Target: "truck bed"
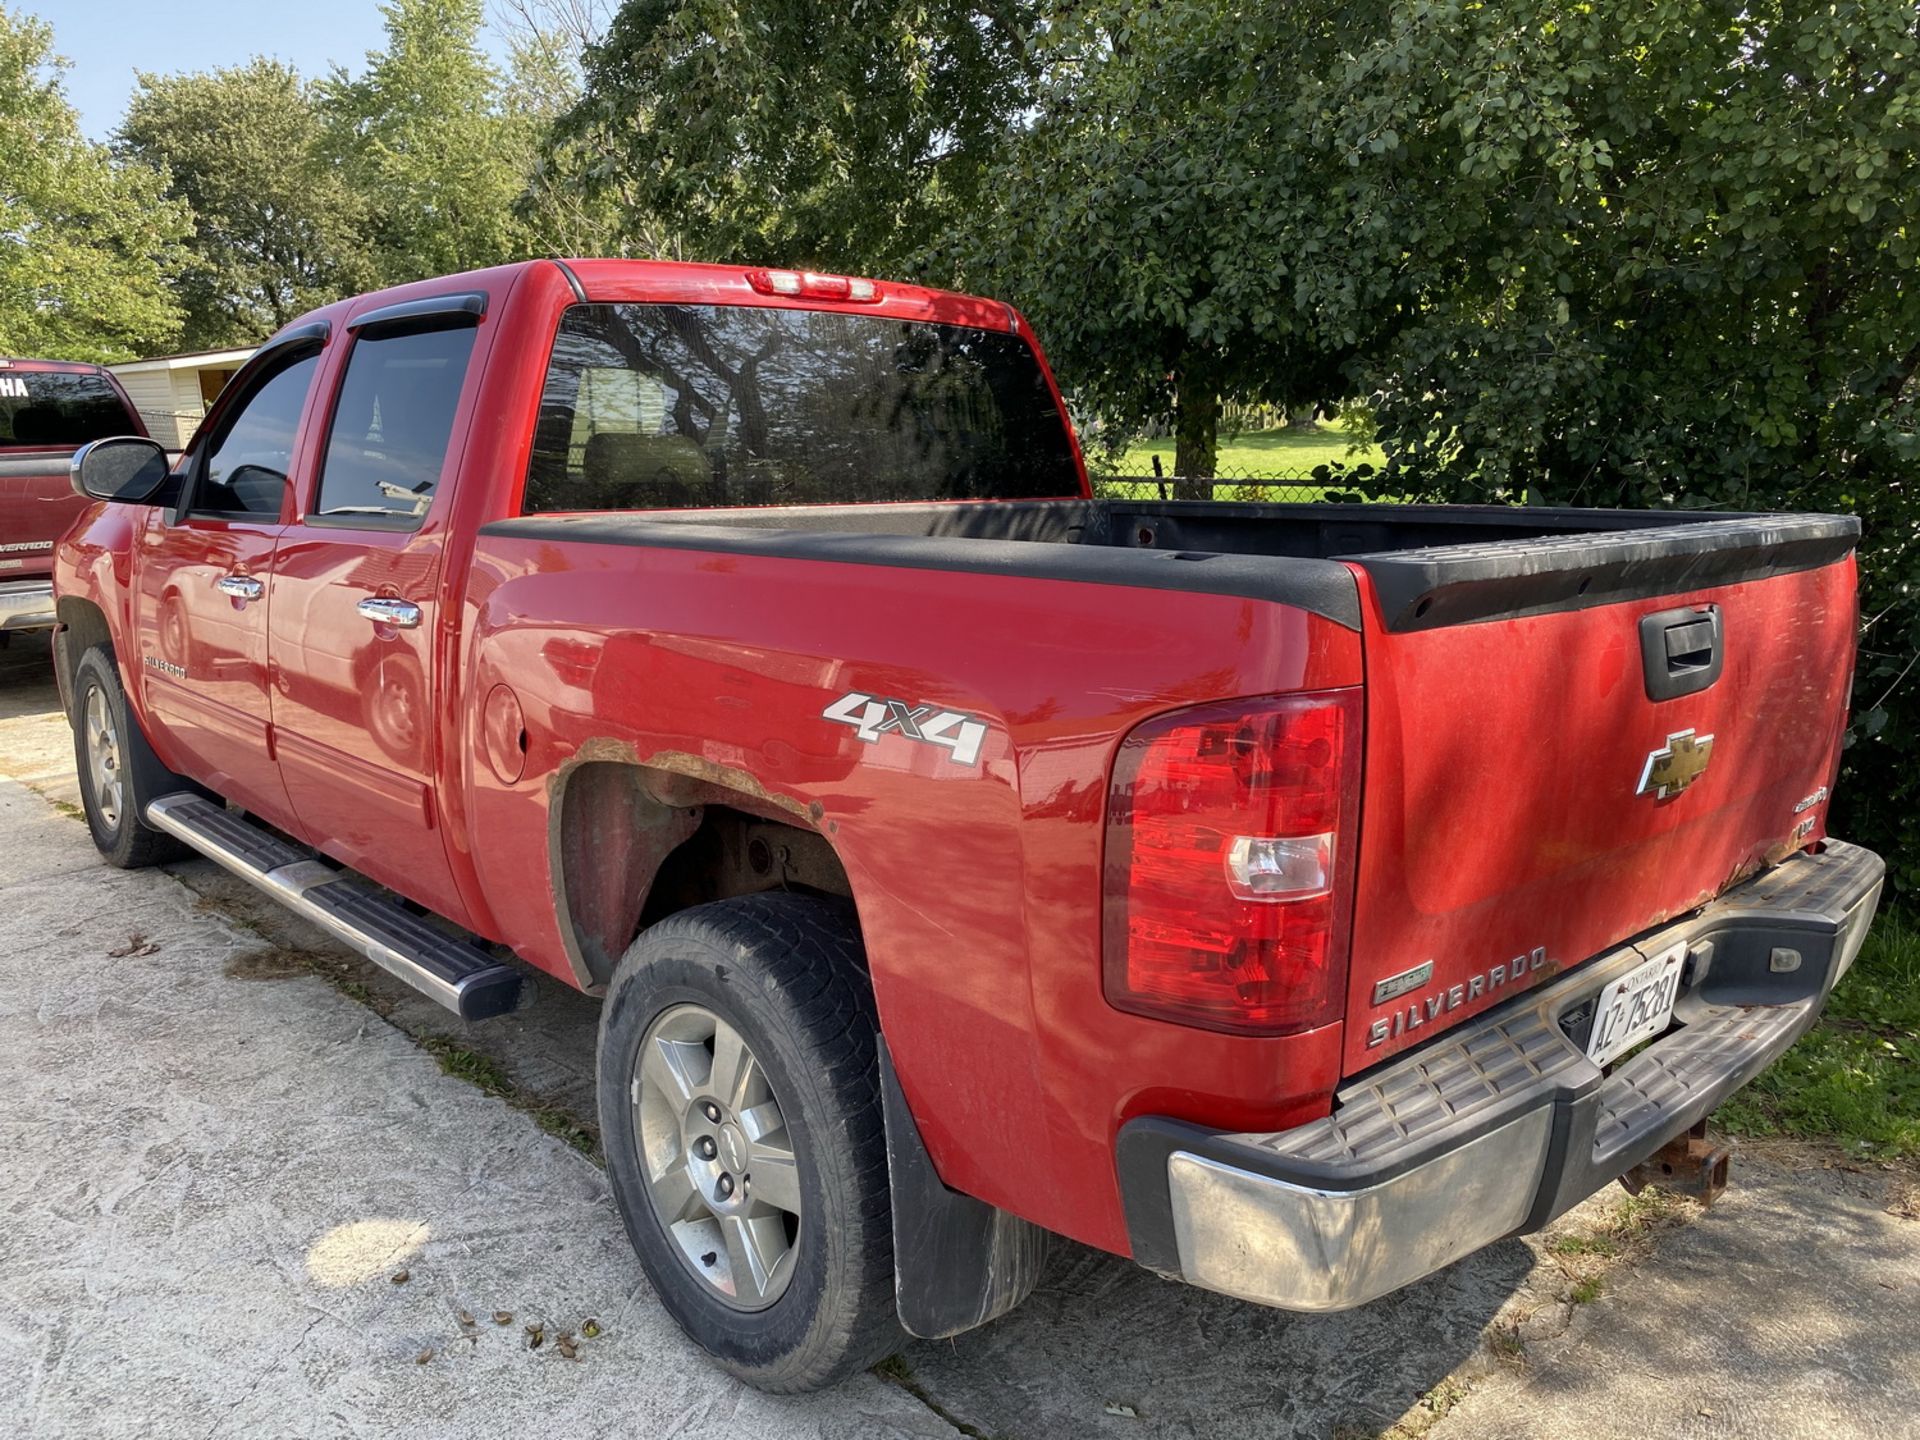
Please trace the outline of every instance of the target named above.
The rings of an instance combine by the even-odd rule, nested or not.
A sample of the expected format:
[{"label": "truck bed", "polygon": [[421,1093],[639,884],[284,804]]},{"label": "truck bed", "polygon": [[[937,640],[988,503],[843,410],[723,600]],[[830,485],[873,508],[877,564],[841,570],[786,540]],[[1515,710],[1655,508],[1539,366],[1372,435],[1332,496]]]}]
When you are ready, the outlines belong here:
[{"label": "truck bed", "polygon": [[1366,573],[1379,597],[1385,628],[1398,631],[1596,606],[1699,586],[1736,583],[1828,564],[1851,551],[1860,533],[1857,518],[1822,515],[1489,506],[1278,504],[1095,499],[971,504],[851,505],[544,515],[492,523],[484,534],[696,549],[944,570],[987,570],[1028,576],[1235,595],[1293,605],[1358,629],[1358,594],[1348,562]]},{"label": "truck bed", "polygon": [[[487,535],[897,569],[1005,576],[1238,598],[1306,611],[1354,633],[1364,659],[1366,754],[1342,1070],[1356,1074],[1698,905],[1822,836],[1851,673],[1853,518],[1840,516],[1393,505],[1255,505],[1091,499],[983,504],[870,505],[542,516],[487,525]],[[1674,743],[1719,749],[1710,776],[1687,794],[1648,791],[1650,768]],[[1175,644],[1164,612],[1138,644]],[[1084,629],[1088,647],[1125,643]],[[1114,601],[1115,621],[1140,609]]]}]

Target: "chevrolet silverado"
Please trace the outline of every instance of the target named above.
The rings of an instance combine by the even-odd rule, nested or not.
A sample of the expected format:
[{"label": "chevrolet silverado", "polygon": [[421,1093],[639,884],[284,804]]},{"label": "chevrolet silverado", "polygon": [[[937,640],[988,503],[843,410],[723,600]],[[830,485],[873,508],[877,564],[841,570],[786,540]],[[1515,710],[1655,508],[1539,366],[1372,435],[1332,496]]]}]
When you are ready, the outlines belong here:
[{"label": "chevrolet silverado", "polygon": [[75,457],[74,486],[95,502],[58,547],[56,652],[93,839],[117,866],[202,853],[473,1021],[522,1004],[527,967],[603,999],[597,1065],[603,1151],[618,1209],[661,1303],[726,1367],[771,1390],[824,1386],[915,1335],[948,1336],[1003,1314],[1030,1292],[1052,1233],[1252,1302],[1314,1312],[1362,1305],[1502,1237],[1539,1228],[1688,1131],[1810,1026],[1858,951],[1881,891],[1880,859],[1825,832],[1854,662],[1856,520],[1834,516],[1372,504],[1254,505],[1094,497],[1057,387],[1026,322],[1005,303],[844,276],[640,262],[537,260],[337,302],[282,329],[227,387],[178,465],[140,438],[101,439]]}]

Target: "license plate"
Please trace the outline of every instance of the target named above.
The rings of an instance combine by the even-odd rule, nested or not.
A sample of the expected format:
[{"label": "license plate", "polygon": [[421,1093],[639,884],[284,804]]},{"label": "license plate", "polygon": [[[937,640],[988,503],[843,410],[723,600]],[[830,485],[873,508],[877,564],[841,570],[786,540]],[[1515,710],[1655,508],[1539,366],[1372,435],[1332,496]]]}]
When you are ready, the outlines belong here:
[{"label": "license plate", "polygon": [[1680,944],[1609,983],[1600,994],[1587,1054],[1596,1065],[1604,1066],[1645,1039],[1660,1034],[1670,1024],[1687,947]]}]

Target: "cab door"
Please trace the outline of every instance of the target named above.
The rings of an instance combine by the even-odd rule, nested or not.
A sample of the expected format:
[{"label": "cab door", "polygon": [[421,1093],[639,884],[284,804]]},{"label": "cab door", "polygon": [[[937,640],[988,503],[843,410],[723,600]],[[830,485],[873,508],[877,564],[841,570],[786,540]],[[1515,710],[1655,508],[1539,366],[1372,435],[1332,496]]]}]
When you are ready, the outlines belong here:
[{"label": "cab door", "polygon": [[274,752],[266,654],[274,554],[302,458],[305,414],[320,360],[322,338],[312,336],[264,351],[239,379],[237,392],[212,415],[188,455],[175,508],[150,510],[136,550],[135,601],[139,655],[126,664],[137,676],[161,749],[173,765],[235,803],[285,828],[296,829]]},{"label": "cab door", "polygon": [[269,641],[275,683],[274,714],[282,777],[309,841],[335,858],[433,910],[459,918],[463,911],[444,847],[434,781],[439,736],[435,720],[438,605],[449,493],[468,412],[469,369],[486,298],[463,294],[384,307],[350,321],[347,354],[301,512],[278,539]]}]

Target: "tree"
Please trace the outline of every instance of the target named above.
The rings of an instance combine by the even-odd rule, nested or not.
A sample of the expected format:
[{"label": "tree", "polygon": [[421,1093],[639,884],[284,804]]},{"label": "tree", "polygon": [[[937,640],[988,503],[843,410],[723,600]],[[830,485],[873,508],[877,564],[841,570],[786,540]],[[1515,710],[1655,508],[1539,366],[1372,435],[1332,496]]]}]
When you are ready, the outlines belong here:
[{"label": "tree", "polygon": [[1031,0],[969,5],[946,0],[867,0],[840,12],[795,0],[626,0],[602,41],[587,51],[585,91],[560,130],[595,158],[585,177],[603,194],[612,195],[633,227],[665,222],[700,260],[779,263],[898,276],[952,269],[939,255],[954,225],[983,206],[983,175],[1030,94],[1029,38],[1037,7]]},{"label": "tree", "polygon": [[[504,100],[518,172],[524,177],[524,190],[514,207],[535,252],[567,256],[677,256],[678,242],[669,228],[640,210],[626,179],[586,138],[557,133],[560,122],[582,98],[584,54],[605,33],[614,0],[498,0],[495,19],[509,46],[509,78]],[[597,166],[603,168],[607,183],[592,184],[587,176]]]},{"label": "tree", "polygon": [[1341,370],[1389,317],[1371,309],[1338,263],[1327,199],[1340,188],[1339,167],[1328,152],[1297,143],[1302,78],[1335,65],[1342,47],[1373,22],[1376,8],[1360,2],[1326,16],[1302,6],[1223,7],[1206,0],[1136,0],[1070,15],[1047,29],[1037,56],[1044,71],[1031,126],[1004,150],[989,180],[994,206],[973,234],[970,281],[1008,295],[1029,312],[1079,403],[1125,425],[1173,416],[1176,476],[1212,477],[1222,397],[1292,406],[1341,397]]},{"label": "tree", "polygon": [[503,105],[505,82],[480,49],[481,0],[393,0],[384,6],[387,49],[369,54],[365,71],[355,78],[339,68],[319,87],[329,129],[329,149],[368,208],[367,233],[377,280],[387,285],[499,263],[532,253],[528,235],[513,206],[524,185],[519,163],[526,152]]},{"label": "tree", "polygon": [[172,76],[141,75],[119,134],[120,151],[169,175],[169,193],[192,208],[194,223],[188,258],[174,283],[186,316],[185,344],[201,347],[254,344],[305,310],[368,287],[372,269],[363,233],[368,208],[325,157],[323,124],[312,91],[290,67],[258,57],[243,67]]},{"label": "tree", "polygon": [[[1861,514],[1865,615],[1852,740],[1836,826],[1886,852],[1908,888],[1920,875],[1920,379],[1920,14],[1909,0],[1870,0],[1814,9],[1772,0],[1653,0],[1609,5],[1519,0],[1496,7],[1408,0],[1332,65],[1308,73],[1297,143],[1339,160],[1346,183],[1326,196],[1355,285],[1396,317],[1347,367],[1355,389],[1373,393],[1380,438],[1395,461],[1382,490],[1455,499],[1827,510]],[[1390,241],[1369,252],[1369,224]]]},{"label": "tree", "polygon": [[59,80],[65,62],[53,54],[50,27],[0,5],[0,196],[0,354],[100,360],[120,360],[170,343],[179,331],[180,315],[165,286],[187,227],[185,208],[166,196],[164,175],[144,166],[116,164],[105,148],[85,140]]}]

